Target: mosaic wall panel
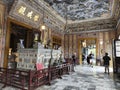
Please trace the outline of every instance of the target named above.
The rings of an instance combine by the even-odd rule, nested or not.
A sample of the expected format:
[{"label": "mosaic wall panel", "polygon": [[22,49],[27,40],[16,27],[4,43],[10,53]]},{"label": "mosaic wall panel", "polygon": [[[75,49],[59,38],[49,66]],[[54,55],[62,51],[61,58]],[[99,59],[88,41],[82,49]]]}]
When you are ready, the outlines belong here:
[{"label": "mosaic wall panel", "polygon": [[69,57],[69,36],[68,34],[65,42],[66,42],[66,52],[67,50],[66,54],[67,52],[67,57]]},{"label": "mosaic wall panel", "polygon": [[[53,30],[49,29],[49,38],[52,43],[52,31]],[[50,44],[52,44],[51,42]]]},{"label": "mosaic wall panel", "polygon": [[73,35],[69,35],[69,57],[73,56],[72,55],[72,54],[73,46],[72,48],[73,42]]},{"label": "mosaic wall panel", "polygon": [[64,51],[66,58],[71,58],[71,57],[74,52],[78,53],[78,49],[76,48],[78,48],[77,35],[65,35],[64,38]]},{"label": "mosaic wall panel", "polygon": [[103,55],[102,56],[103,52],[103,33],[101,33],[103,32],[99,33],[98,42],[99,48],[98,46],[99,52],[99,57],[100,59]]},{"label": "mosaic wall panel", "polygon": [[104,37],[105,42],[104,40],[105,44],[105,52],[108,52],[110,44],[109,46],[109,33],[107,32],[104,33],[105,39]]},{"label": "mosaic wall panel", "polygon": [[111,57],[112,57],[112,43],[115,38],[115,31],[110,31],[108,32],[101,32],[97,35],[100,35],[96,38],[98,38],[98,52],[97,57],[103,58],[101,57],[106,53],[104,52],[108,52]]},{"label": "mosaic wall panel", "polygon": [[68,35],[63,36],[65,37],[64,42],[64,50],[65,58],[68,58]]},{"label": "mosaic wall panel", "polygon": [[48,37],[47,39],[48,35],[48,33],[47,35],[48,31],[49,30],[45,31],[44,32],[43,44],[46,45],[47,43],[47,41]]},{"label": "mosaic wall panel", "polygon": [[73,53],[76,52],[77,48],[78,48],[77,45],[79,43],[75,43],[77,42],[77,36],[76,35],[72,36],[74,37],[73,40]]},{"label": "mosaic wall panel", "polygon": [[62,37],[62,52],[64,55],[64,41],[65,37],[63,35]]},{"label": "mosaic wall panel", "polygon": [[[96,54],[97,56],[96,56],[97,58],[101,58],[101,60],[105,52],[108,52],[109,54],[112,57],[112,41],[113,41],[113,39],[115,39],[115,31],[114,30],[113,31],[106,31],[106,32],[104,31],[104,32],[96,32],[96,33],[91,33],[90,36],[86,36],[85,38],[91,38],[91,37],[93,38],[94,37],[94,38],[96,38],[97,41],[97,53]],[[80,35],[66,35],[64,36],[64,53],[65,53],[65,56],[66,58],[70,58],[71,55],[71,53],[73,54],[75,52],[78,54],[78,49],[79,49],[79,46],[78,46],[79,45],[78,43],[80,42],[78,42],[79,39],[84,37],[81,36]],[[69,53],[68,53],[68,48],[69,48]],[[94,36],[92,37],[92,35]],[[79,55],[76,55],[79,56]],[[71,48],[73,48],[71,49]],[[112,60],[111,60],[112,61]]]},{"label": "mosaic wall panel", "polygon": [[[109,55],[112,59],[112,54],[113,56],[112,51],[113,50],[112,47],[113,42],[112,44],[114,37],[115,39],[115,32],[111,31],[109,32],[105,32],[104,35],[104,41],[105,39],[104,44],[104,49],[105,51],[103,52],[108,52]],[[113,62],[111,59],[110,64],[110,66],[114,65],[112,64]]]},{"label": "mosaic wall panel", "polygon": [[[115,34],[114,36],[115,33],[114,32],[110,32],[108,35],[109,41],[109,48],[110,48],[112,48],[113,38],[115,38]],[[112,50],[111,52],[110,49],[108,49],[108,51],[111,55],[112,54]]]}]

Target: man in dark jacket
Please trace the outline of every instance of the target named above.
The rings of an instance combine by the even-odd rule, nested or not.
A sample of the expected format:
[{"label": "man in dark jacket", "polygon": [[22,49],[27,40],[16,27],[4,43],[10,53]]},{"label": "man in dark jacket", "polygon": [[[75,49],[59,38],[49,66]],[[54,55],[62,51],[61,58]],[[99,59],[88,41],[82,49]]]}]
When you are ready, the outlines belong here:
[{"label": "man in dark jacket", "polygon": [[103,57],[105,69],[105,74],[107,69],[108,71],[108,75],[109,73],[109,61],[111,60],[109,56],[108,57],[108,53],[105,53],[105,56]]},{"label": "man in dark jacket", "polygon": [[76,65],[76,54],[75,52],[72,56],[72,66],[73,64],[72,68],[73,66],[73,71],[76,71],[74,69]]}]

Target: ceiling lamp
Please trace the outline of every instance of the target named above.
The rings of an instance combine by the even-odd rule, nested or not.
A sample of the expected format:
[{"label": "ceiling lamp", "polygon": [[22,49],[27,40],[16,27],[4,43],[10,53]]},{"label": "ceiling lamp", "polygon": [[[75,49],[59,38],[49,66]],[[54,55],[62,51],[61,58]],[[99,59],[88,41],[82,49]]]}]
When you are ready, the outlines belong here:
[{"label": "ceiling lamp", "polygon": [[85,39],[82,43],[83,47],[86,47],[86,41]]},{"label": "ceiling lamp", "polygon": [[44,24],[41,26],[42,31],[43,30],[47,29],[46,28]]}]

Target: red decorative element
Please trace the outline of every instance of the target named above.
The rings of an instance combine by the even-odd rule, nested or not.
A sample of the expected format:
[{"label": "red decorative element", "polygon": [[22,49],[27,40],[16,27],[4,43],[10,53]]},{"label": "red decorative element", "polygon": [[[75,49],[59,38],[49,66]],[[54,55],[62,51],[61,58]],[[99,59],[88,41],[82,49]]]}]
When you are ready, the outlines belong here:
[{"label": "red decorative element", "polygon": [[44,68],[43,64],[41,63],[37,63],[36,66],[37,70],[40,70]]}]

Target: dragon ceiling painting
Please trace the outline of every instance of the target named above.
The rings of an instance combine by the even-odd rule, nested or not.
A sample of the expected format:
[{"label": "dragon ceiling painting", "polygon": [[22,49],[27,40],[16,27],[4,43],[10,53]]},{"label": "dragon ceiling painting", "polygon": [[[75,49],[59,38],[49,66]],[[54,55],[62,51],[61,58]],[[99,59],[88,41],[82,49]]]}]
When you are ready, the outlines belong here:
[{"label": "dragon ceiling painting", "polygon": [[[26,3],[26,4],[32,8],[33,8],[37,11],[42,15],[43,9],[44,6],[45,24],[49,27],[51,27],[54,31],[64,33],[68,33],[68,32],[72,33],[76,33],[76,34],[85,32],[90,31],[90,32],[106,30],[114,30],[114,29],[116,26],[117,22],[117,18],[119,14],[119,10],[116,11],[115,9],[119,3],[119,0],[12,0],[12,1],[17,1]],[[10,16],[13,16],[13,12],[12,12],[17,5],[15,5],[15,2],[14,3],[14,5],[9,5],[13,7],[12,8],[10,12],[11,12]],[[3,1],[11,3],[10,2],[9,0],[5,0]],[[67,29],[64,28],[67,27]],[[118,15],[117,13],[118,11]],[[26,19],[25,21],[27,21]]]},{"label": "dragon ceiling painting", "polygon": [[114,27],[115,29],[116,22],[117,21],[112,18],[113,14],[113,10],[114,2],[116,0],[43,0],[45,1],[62,17],[67,20],[67,27],[68,29],[64,32],[69,32],[76,33],[77,35],[78,31],[80,33],[92,31],[93,32],[99,30],[97,31],[108,30],[113,30]]},{"label": "dragon ceiling painting", "polygon": [[[110,16],[112,8],[112,4],[113,0],[44,0],[48,3],[49,3],[54,10],[58,12],[58,14],[62,15],[61,16],[65,18],[67,13],[67,19],[70,20],[74,21],[77,20],[83,20],[92,18],[101,17],[106,17]],[[67,12],[66,10],[67,7]]]}]

